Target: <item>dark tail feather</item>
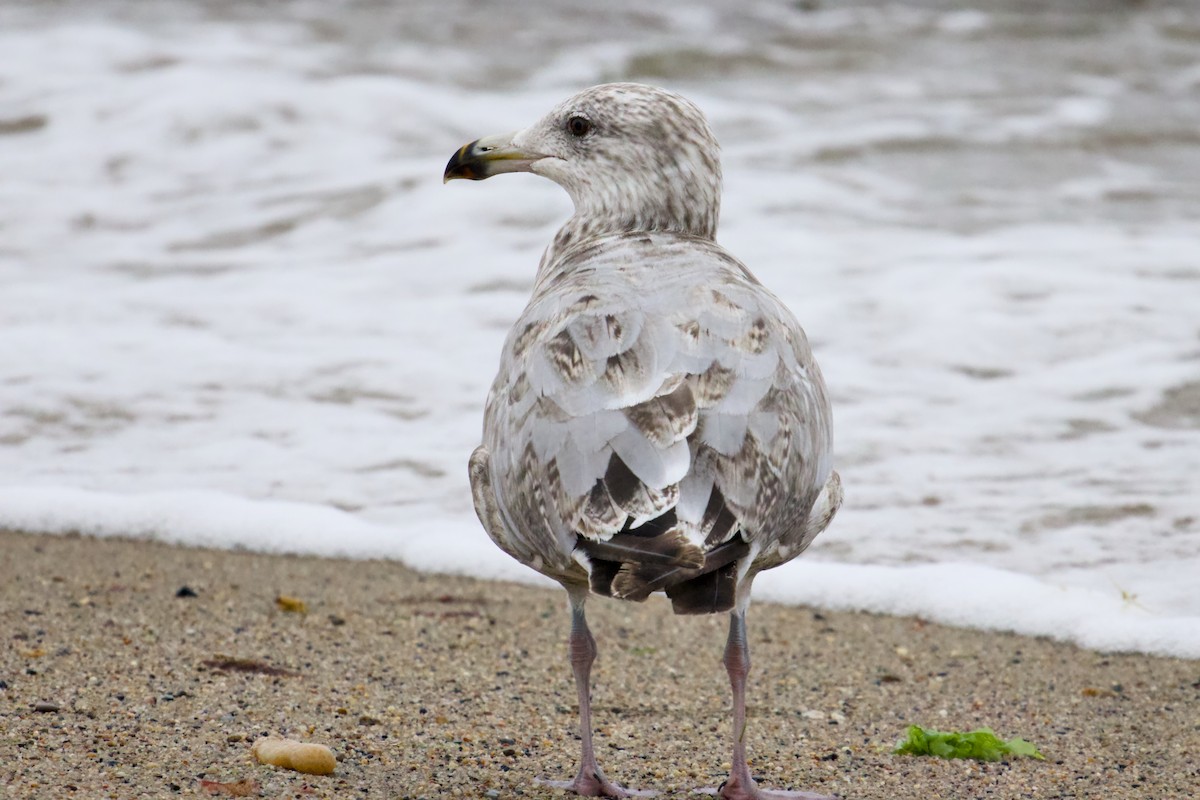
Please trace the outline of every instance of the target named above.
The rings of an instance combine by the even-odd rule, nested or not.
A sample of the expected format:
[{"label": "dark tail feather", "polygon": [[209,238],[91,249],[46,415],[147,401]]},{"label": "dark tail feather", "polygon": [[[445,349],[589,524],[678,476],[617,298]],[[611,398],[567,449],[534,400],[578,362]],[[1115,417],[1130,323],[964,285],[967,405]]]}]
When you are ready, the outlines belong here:
[{"label": "dark tail feather", "polygon": [[698,568],[705,564],[703,551],[689,541],[680,528],[673,528],[654,536],[644,536],[633,533],[619,533],[602,542],[579,537],[578,547],[592,558],[638,564]]},{"label": "dark tail feather", "polygon": [[[649,564],[623,564],[608,584],[612,597],[641,601],[654,592],[664,588],[673,599],[672,587],[688,584],[693,581],[701,580],[728,565],[736,566],[736,561],[749,553],[749,546],[738,536],[707,552],[703,566],[693,568],[674,566],[661,566]],[[676,613],[713,613],[700,610],[681,612],[676,604]],[[732,574],[736,577],[736,568]]]},{"label": "dark tail feather", "polygon": [[612,585],[622,565],[618,562],[590,558],[589,583],[590,591],[595,594],[610,597],[614,596]]},{"label": "dark tail feather", "polygon": [[730,611],[734,606],[736,595],[737,562],[732,562],[718,569],[689,580],[667,587],[666,592],[671,599],[674,613],[681,615],[710,614]]}]

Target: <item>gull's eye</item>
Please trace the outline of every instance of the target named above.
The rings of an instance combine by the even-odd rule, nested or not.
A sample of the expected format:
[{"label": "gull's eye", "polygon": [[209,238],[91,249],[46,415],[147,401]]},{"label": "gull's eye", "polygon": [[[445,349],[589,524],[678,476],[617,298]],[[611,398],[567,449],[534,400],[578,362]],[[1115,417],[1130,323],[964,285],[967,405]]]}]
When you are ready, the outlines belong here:
[{"label": "gull's eye", "polygon": [[574,137],[581,138],[587,135],[592,129],[592,124],[588,119],[582,116],[576,115],[568,119],[566,127],[567,131]]}]

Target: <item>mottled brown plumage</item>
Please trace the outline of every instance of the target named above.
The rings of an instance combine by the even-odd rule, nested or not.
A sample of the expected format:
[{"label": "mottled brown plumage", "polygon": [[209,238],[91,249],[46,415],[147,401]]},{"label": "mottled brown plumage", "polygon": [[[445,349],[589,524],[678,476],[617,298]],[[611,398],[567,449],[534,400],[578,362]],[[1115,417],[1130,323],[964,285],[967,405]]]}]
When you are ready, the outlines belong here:
[{"label": "mottled brown plumage", "polygon": [[[662,591],[661,575],[638,565],[662,563],[668,541],[675,543],[677,559],[693,561],[735,535],[747,544],[755,559],[778,560],[780,548],[795,556],[812,540],[808,517],[823,488],[831,481],[828,402],[802,332],[786,308],[708,239],[655,232],[637,235],[611,234],[592,241],[582,258],[571,248],[548,263],[538,291],[507,345],[487,409],[485,437],[491,491],[506,514],[484,523],[506,550],[566,584],[587,584],[593,560],[616,560],[613,537],[623,537],[621,564],[629,564],[616,596],[644,598],[637,584],[639,574],[652,578]],[[639,529],[669,511],[676,516],[670,535],[634,536]],[[720,593],[721,606],[688,607],[688,599],[675,599],[680,614],[729,611],[736,597]],[[676,579],[694,581],[700,576],[685,570]],[[749,575],[755,562],[749,559],[738,572]]]}]

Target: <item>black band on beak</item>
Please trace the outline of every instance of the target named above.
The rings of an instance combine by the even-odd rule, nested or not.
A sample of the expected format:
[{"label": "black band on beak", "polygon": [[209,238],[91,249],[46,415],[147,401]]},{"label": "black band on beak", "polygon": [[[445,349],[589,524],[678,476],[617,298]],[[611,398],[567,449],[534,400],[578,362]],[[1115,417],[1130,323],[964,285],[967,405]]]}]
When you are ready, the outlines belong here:
[{"label": "black band on beak", "polygon": [[476,146],[479,140],[477,140],[461,147],[450,159],[446,166],[444,173],[444,182],[455,179],[481,180],[488,177],[487,171],[481,168],[482,164],[476,152]]}]

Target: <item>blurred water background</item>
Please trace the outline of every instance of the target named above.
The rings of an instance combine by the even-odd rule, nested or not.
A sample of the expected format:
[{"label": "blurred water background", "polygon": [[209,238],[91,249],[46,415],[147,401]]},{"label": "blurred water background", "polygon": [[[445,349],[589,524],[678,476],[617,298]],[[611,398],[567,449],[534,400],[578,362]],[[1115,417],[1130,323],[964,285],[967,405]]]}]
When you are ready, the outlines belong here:
[{"label": "blurred water background", "polygon": [[1200,10],[1194,2],[1091,0],[893,3],[760,0],[687,3],[685,7],[628,2],[181,2],[177,0],[0,3],[0,526],[36,531],[148,536],[190,543],[402,559],[418,567],[524,580],[531,576],[488,543],[471,510],[465,470],[503,336],[525,303],[540,252],[571,209],[561,189],[528,175],[442,186],[444,161],[464,141],[528,125],[561,99],[591,83],[628,79],[670,86],[704,107],[723,145],[726,185],[720,240],[793,308],[808,331],[833,393],[846,507],[808,556],[761,579],[764,598],[903,613],[1071,639],[1089,646],[1200,656],[1200,74]]}]

